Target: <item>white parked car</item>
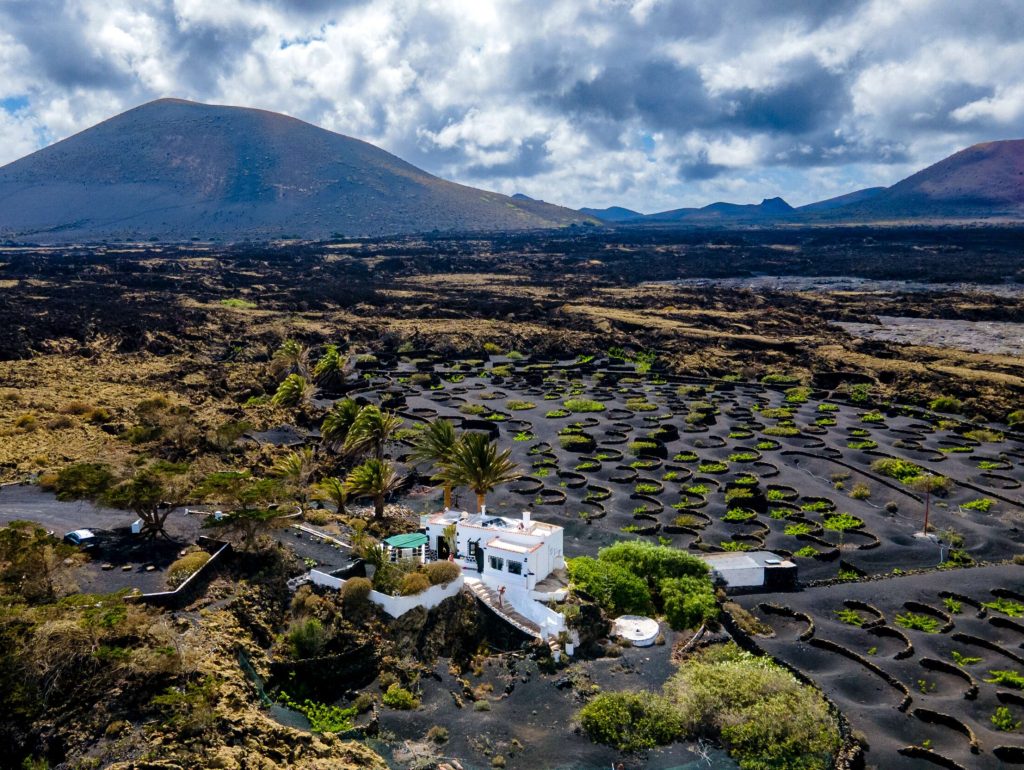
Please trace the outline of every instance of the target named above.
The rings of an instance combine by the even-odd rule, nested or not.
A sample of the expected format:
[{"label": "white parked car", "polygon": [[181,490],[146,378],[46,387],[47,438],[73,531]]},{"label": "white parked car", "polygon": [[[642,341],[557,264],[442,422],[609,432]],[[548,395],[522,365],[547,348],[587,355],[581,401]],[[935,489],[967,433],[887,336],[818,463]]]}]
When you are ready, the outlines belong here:
[{"label": "white parked car", "polygon": [[86,549],[95,547],[97,543],[97,539],[95,533],[88,529],[79,529],[64,534],[64,542]]}]

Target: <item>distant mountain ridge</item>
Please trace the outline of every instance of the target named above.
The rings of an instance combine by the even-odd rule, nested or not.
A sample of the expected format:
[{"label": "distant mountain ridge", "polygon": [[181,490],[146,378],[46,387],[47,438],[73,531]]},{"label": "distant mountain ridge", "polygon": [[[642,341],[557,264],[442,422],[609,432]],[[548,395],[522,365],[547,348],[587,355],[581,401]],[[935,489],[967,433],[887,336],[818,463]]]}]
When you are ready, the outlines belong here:
[{"label": "distant mountain ridge", "polygon": [[706,226],[835,223],[886,223],[906,221],[983,221],[987,219],[1024,221],[1024,140],[1005,140],[979,144],[964,149],[920,171],[890,187],[872,187],[794,208],[780,198],[765,199],[759,204],[714,203],[701,208],[684,208],[615,220],[602,216],[599,209],[580,209],[606,222],[627,225],[683,225]]},{"label": "distant mountain ridge", "polygon": [[606,222],[621,222],[636,219],[644,216],[643,214],[629,209],[617,206],[614,206],[601,209],[591,208],[581,208],[580,212],[587,215]]},{"label": "distant mountain ridge", "polygon": [[317,239],[332,237],[443,231],[495,231],[554,228],[593,220],[579,212],[530,199],[516,199],[442,180],[366,142],[340,135],[287,116],[255,109],[207,105],[175,99],[161,99],[141,106],[0,168],[0,238],[45,242],[123,238],[171,240],[218,237],[227,240],[265,240],[284,236]]}]

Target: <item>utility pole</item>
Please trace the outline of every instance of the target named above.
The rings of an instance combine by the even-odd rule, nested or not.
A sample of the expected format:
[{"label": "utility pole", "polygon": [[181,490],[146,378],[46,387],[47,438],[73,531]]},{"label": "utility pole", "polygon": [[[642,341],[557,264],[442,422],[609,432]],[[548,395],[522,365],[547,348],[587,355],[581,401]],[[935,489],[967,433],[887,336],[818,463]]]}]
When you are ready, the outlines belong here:
[{"label": "utility pole", "polygon": [[930,483],[927,483],[925,489],[925,500],[924,523],[923,531],[927,536],[929,529],[930,499]]}]

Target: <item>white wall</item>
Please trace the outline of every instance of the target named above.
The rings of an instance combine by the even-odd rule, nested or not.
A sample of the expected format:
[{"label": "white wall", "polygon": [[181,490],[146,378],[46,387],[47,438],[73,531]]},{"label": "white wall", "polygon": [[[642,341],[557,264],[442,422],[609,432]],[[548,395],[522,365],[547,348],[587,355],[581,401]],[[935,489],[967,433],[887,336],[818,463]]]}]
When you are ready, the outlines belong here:
[{"label": "white wall", "polygon": [[738,568],[717,569],[712,565],[712,570],[718,574],[726,583],[727,587],[755,587],[764,585],[764,568],[756,565],[748,567]]},{"label": "white wall", "polygon": [[[435,585],[418,594],[409,596],[391,596],[372,590],[369,595],[369,599],[383,608],[388,615],[397,618],[417,607],[423,607],[429,609],[458,594],[464,585],[464,579],[462,575],[446,585]],[[314,584],[339,590],[347,581],[313,569],[309,574],[311,580]]]},{"label": "white wall", "polygon": [[562,631],[566,630],[566,623],[564,615],[555,611],[530,597],[529,592],[517,589],[507,590],[503,600],[508,602],[522,615],[537,624],[541,629],[544,636],[556,636]]}]

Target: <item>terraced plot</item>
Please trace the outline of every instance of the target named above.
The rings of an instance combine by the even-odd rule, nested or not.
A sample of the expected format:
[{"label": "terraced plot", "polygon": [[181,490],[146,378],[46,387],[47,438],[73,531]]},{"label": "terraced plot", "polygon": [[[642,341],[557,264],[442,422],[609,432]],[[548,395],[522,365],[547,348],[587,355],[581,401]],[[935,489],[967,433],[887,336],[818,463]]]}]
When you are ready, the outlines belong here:
[{"label": "terraced plot", "polygon": [[775,631],[771,638],[756,637],[754,644],[812,678],[848,717],[854,728],[869,736],[868,764],[883,768],[999,768],[1024,766],[1024,743],[1020,729],[999,729],[992,718],[1005,709],[1007,728],[1024,718],[1024,567],[1010,564],[963,570],[937,577],[931,574],[892,578],[886,581],[812,588],[793,594],[743,597],[739,603],[765,621]]},{"label": "terraced plot", "polygon": [[[491,496],[491,510],[534,509],[538,515],[566,527],[569,555],[588,554],[619,538],[639,536],[690,549],[715,551],[766,548],[796,558],[803,582],[839,579],[1008,559],[1023,549],[1021,480],[1024,476],[1024,436],[987,431],[945,416],[899,406],[883,408],[843,401],[837,394],[787,384],[741,383],[637,373],[632,366],[613,361],[545,362],[496,356],[488,360],[443,361],[425,356],[367,372],[366,389],[359,395],[382,402],[414,421],[445,417],[464,428],[488,431],[513,452],[525,475],[518,483]],[[909,473],[942,476],[946,489],[930,495],[931,532],[944,531],[942,541],[915,536],[923,527],[925,494],[904,481]]]}]

